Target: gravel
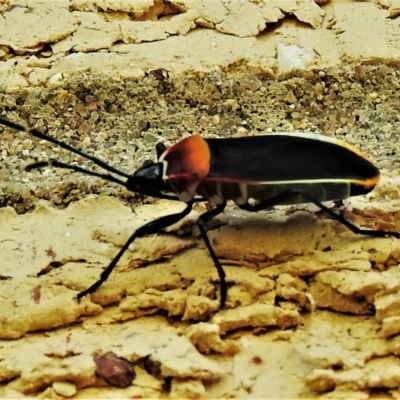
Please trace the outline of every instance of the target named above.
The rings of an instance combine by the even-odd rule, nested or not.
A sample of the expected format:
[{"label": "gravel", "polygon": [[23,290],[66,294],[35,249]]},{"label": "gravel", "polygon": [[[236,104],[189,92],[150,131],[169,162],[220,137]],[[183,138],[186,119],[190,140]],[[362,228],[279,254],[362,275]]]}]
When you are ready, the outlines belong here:
[{"label": "gravel", "polygon": [[[155,159],[155,143],[162,142],[168,146],[191,133],[199,133],[207,137],[224,137],[263,134],[274,131],[315,131],[344,140],[360,148],[379,167],[397,171],[400,167],[399,144],[400,71],[387,65],[358,65],[335,69],[309,71],[279,80],[271,78],[270,73],[256,70],[252,74],[238,66],[210,74],[189,73],[185,76],[162,78],[151,74],[143,79],[123,82],[87,73],[71,77],[55,86],[27,88],[13,93],[0,94],[0,116],[36,128],[90,154],[95,155],[121,171],[132,173],[147,159]],[[24,133],[0,127],[1,159],[0,180],[0,206],[11,205],[19,214],[30,210],[39,199],[44,199],[59,207],[64,207],[90,193],[114,196],[133,205],[138,201],[153,201],[97,178],[59,169],[48,169],[26,173],[23,168],[30,163],[51,158],[99,171],[99,168],[79,157],[44,141],[40,141]]]}]

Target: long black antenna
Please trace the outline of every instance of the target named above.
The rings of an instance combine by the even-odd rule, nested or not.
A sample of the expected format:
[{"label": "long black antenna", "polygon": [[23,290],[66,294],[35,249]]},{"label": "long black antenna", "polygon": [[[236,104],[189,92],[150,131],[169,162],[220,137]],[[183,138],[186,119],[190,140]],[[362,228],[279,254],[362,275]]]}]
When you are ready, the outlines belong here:
[{"label": "long black antenna", "polygon": [[[127,178],[131,176],[120,171],[109,165],[100,159],[94,156],[85,153],[71,146],[48,135],[43,133],[36,129],[32,128],[28,128],[21,125],[2,118],[0,118],[0,124],[7,126],[16,130],[28,133],[35,137],[49,142],[57,145],[66,150],[78,155],[91,161],[100,167],[106,170],[115,174]],[[65,164],[62,168],[66,168]],[[104,179],[111,180],[106,178]]]},{"label": "long black antenna", "polygon": [[110,174],[100,173],[93,171],[77,166],[60,162],[56,160],[51,159],[47,161],[42,161],[31,164],[25,167],[25,171],[29,172],[35,169],[39,169],[43,168],[47,166],[52,166],[56,168],[67,169],[77,172],[92,176],[98,177],[107,181],[119,184],[126,187],[126,182],[119,179]]}]

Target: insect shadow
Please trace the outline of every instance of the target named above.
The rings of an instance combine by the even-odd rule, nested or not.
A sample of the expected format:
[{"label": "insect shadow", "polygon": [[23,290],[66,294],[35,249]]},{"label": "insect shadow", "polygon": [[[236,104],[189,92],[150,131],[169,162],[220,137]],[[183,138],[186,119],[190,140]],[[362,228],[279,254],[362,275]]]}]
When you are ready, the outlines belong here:
[{"label": "insect shadow", "polygon": [[250,137],[215,139],[205,139],[196,134],[181,140],[169,148],[162,144],[156,144],[157,161],[147,161],[131,175],[118,170],[99,159],[37,130],[0,118],[0,124],[21,131],[26,132],[39,139],[47,141],[89,160],[108,172],[100,173],[56,160],[42,161],[28,165],[25,170],[30,171],[48,166],[67,169],[93,176],[124,186],[130,191],[157,198],[184,202],[185,208],[180,212],[160,217],[143,225],[132,234],[111,262],[102,272],[98,280],[77,295],[78,300],[96,291],[107,279],[125,252],[136,238],[151,234],[155,234],[179,221],[189,214],[195,202],[208,202],[212,207],[199,216],[196,223],[218,273],[220,286],[220,307],[224,309],[227,299],[227,285],[225,272],[212,247],[206,231],[206,223],[225,210],[227,201],[233,201],[238,207],[249,212],[256,212],[280,205],[312,203],[356,234],[378,237],[390,236],[400,238],[399,232],[363,229],[356,226],[324,205],[324,201],[339,200],[368,193],[377,185],[380,175],[378,168],[356,149],[344,142],[313,133],[275,133]]}]

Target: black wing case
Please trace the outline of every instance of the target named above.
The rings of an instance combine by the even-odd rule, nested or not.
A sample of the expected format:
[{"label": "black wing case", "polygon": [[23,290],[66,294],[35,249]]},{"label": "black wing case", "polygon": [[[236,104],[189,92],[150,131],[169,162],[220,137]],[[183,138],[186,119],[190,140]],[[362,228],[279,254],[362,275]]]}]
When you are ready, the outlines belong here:
[{"label": "black wing case", "polygon": [[377,181],[379,174],[379,169],[358,153],[338,143],[327,141],[322,138],[306,137],[294,135],[272,135],[238,138],[216,139],[206,139],[211,154],[209,178],[219,178],[231,181],[253,183],[285,181],[312,180],[330,180],[334,179],[365,182],[372,179]]}]

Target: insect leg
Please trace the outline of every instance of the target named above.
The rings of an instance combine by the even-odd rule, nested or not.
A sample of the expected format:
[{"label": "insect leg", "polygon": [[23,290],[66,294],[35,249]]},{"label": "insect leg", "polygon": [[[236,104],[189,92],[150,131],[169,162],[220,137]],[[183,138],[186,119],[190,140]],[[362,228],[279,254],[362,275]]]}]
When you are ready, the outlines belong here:
[{"label": "insect leg", "polygon": [[334,219],[341,223],[353,232],[353,233],[371,236],[380,237],[392,236],[400,239],[400,232],[391,231],[377,230],[372,230],[360,228],[356,226],[348,221],[341,215],[337,214],[327,207],[321,203],[305,193],[301,193],[304,197],[308,199],[318,207],[322,210],[330,215]]},{"label": "insect leg", "polygon": [[223,212],[226,206],[226,201],[215,208],[200,215],[196,222],[199,228],[204,241],[211,257],[217,270],[220,281],[220,308],[223,309],[225,305],[227,294],[227,286],[225,278],[226,275],[223,268],[214,251],[212,247],[206,232],[205,225],[207,222],[217,215]]},{"label": "insect leg", "polygon": [[240,208],[250,212],[256,212],[265,209],[269,208],[275,205],[279,205],[282,201],[290,198],[297,195],[301,195],[310,202],[314,204],[322,210],[328,214],[335,220],[339,222],[356,234],[360,234],[365,235],[379,237],[394,236],[392,237],[400,238],[400,233],[394,231],[372,230],[360,228],[348,221],[341,215],[336,213],[311,196],[305,192],[298,190],[287,190],[270,199],[268,199],[257,204],[253,205],[247,203]]},{"label": "insect leg", "polygon": [[161,217],[155,220],[149,222],[137,229],[130,237],[115,257],[100,275],[99,279],[87,289],[78,293],[77,298],[79,300],[83,297],[96,291],[107,279],[125,252],[135,239],[150,234],[158,233],[161,230],[179,221],[191,212],[194,202],[195,201],[191,201],[187,204],[185,209],[178,213],[173,214]]}]

